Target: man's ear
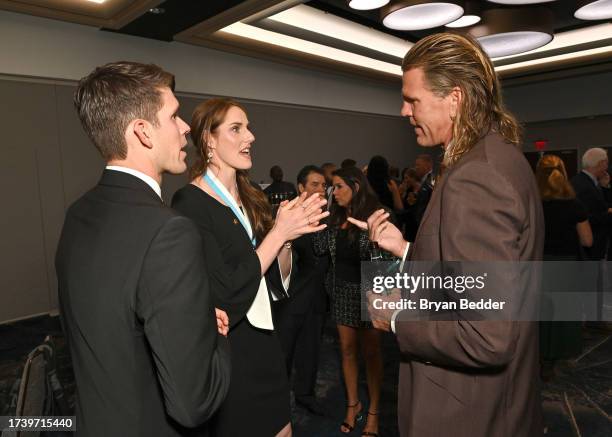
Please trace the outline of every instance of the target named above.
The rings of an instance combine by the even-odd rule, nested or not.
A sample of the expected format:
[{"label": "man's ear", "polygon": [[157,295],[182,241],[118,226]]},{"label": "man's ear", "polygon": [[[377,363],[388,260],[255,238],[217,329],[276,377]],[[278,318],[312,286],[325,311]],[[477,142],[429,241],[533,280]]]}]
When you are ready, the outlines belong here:
[{"label": "man's ear", "polygon": [[450,117],[453,121],[457,116],[462,100],[462,89],[456,86],[452,90],[449,95],[450,99]]},{"label": "man's ear", "polygon": [[153,148],[152,136],[151,129],[151,124],[145,120],[139,119],[135,119],[130,125],[129,129],[131,129],[142,145],[150,149]]},{"label": "man's ear", "polygon": [[305,189],[304,185],[303,185],[300,183],[299,182],[297,187],[298,189],[298,193],[301,194],[303,193]]}]

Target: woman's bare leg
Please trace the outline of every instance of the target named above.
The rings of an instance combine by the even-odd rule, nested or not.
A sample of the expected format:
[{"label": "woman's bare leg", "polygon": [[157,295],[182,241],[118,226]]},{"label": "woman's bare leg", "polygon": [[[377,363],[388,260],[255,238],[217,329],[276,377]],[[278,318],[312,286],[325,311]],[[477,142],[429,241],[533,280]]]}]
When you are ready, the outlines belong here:
[{"label": "woman's bare leg", "polygon": [[[358,332],[357,328],[347,326],[338,324],[337,327],[339,335],[342,361],[342,367],[345,383],[347,406],[344,422],[354,427],[356,417],[362,408],[359,404],[358,391]],[[351,431],[344,426],[341,426],[341,431],[345,433]]]},{"label": "woman's bare leg", "polygon": [[368,413],[375,413],[367,415],[367,422],[364,431],[377,433],[378,431],[380,396],[384,370],[383,369],[383,364],[380,333],[377,329],[371,328],[361,328],[359,337],[361,341],[362,351],[365,360],[367,377],[367,381],[369,396],[369,404]]}]

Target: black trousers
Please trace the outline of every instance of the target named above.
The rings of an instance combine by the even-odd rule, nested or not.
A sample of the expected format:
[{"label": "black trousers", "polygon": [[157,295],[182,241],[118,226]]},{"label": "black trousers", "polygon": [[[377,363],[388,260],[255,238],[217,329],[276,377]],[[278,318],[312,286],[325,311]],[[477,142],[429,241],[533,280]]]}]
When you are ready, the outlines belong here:
[{"label": "black trousers", "polygon": [[293,390],[296,397],[305,397],[314,396],[314,391],[317,375],[322,334],[325,320],[325,313],[316,312],[313,305],[305,312],[293,313],[290,307],[291,303],[287,301],[287,305],[277,306],[275,310],[275,327],[285,358],[285,362],[288,376],[291,377],[292,369],[295,368],[295,373],[293,381]]}]

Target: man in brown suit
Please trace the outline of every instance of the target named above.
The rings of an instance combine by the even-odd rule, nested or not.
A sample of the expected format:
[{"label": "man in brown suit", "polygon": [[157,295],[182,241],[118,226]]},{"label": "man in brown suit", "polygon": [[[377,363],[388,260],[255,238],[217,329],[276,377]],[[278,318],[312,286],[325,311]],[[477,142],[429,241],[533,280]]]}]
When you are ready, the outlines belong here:
[{"label": "man in brown suit", "polygon": [[[409,118],[421,146],[443,145],[446,171],[435,188],[414,243],[410,248],[383,210],[375,212],[366,223],[350,219],[356,225],[369,229],[371,239],[395,255],[411,261],[529,261],[541,259],[544,233],[542,209],[533,174],[520,149],[520,129],[515,119],[503,107],[499,84],[491,62],[474,39],[452,34],[435,34],[420,40],[407,54],[403,63],[403,116]],[[451,321],[407,321],[407,311],[370,310],[376,328],[394,331],[401,351],[398,409],[400,433],[403,437],[527,437],[542,435],[541,412],[538,373],[538,335],[536,322],[505,321],[473,321],[460,317]]]}]

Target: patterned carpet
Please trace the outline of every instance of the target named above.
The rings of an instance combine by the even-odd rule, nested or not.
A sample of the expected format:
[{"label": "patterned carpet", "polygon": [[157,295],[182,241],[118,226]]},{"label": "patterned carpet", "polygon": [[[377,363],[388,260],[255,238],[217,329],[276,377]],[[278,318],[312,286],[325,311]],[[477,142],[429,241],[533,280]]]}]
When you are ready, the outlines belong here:
[{"label": "patterned carpet", "polygon": [[[548,437],[612,437],[612,341],[609,331],[590,329],[584,331],[585,347],[582,355],[573,361],[560,365],[553,381],[544,385],[542,394]],[[25,358],[34,347],[42,342],[46,334],[52,334],[58,350],[58,373],[72,406],[74,401],[74,383],[70,362],[57,318],[43,317],[0,326],[0,415],[10,415],[14,410],[10,395],[16,391],[15,383],[20,376]],[[339,430],[339,425],[343,418],[345,402],[336,331],[331,324],[325,329],[317,390],[320,402],[326,412],[326,416],[312,416],[300,407],[293,407],[294,437],[323,437],[344,436]],[[396,395],[398,351],[392,335],[385,335],[384,342],[385,371],[380,416],[380,437],[398,437],[396,421]],[[364,369],[360,373],[360,399],[367,400]]]}]

